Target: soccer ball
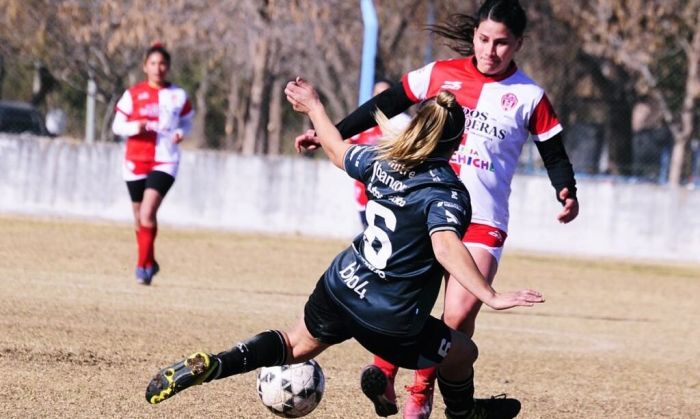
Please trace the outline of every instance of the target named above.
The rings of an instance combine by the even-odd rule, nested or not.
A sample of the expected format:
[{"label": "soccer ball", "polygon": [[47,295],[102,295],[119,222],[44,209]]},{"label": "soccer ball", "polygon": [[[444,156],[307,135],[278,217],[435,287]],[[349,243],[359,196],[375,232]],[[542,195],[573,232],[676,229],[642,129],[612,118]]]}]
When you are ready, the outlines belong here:
[{"label": "soccer ball", "polygon": [[257,380],[258,394],[263,403],[270,411],[279,416],[287,418],[296,418],[304,416],[314,410],[321,401],[325,385],[325,377],[319,364],[314,359],[305,362],[296,364],[261,368],[258,373]]}]

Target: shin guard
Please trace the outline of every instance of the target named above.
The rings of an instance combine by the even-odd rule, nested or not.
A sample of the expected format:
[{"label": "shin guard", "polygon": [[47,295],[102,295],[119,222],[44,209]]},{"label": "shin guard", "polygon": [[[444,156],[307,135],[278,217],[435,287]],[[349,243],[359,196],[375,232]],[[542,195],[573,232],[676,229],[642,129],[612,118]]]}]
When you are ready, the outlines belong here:
[{"label": "shin guard", "polygon": [[274,330],[268,330],[238,344],[230,350],[222,352],[216,355],[221,363],[220,370],[215,379],[224,378],[233,375],[251,371],[263,367],[281,365],[285,364],[288,357],[286,341],[282,332]]}]

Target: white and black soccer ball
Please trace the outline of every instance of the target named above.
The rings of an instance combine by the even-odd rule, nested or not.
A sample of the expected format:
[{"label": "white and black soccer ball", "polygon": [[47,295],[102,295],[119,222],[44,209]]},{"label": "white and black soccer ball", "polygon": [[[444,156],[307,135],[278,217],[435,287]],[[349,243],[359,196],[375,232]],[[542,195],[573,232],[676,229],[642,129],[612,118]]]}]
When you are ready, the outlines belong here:
[{"label": "white and black soccer ball", "polygon": [[258,373],[257,384],[258,394],[263,404],[276,415],[287,418],[297,418],[307,415],[317,407],[323,396],[325,385],[325,376],[320,366],[314,359],[305,362],[296,364],[261,368]]}]

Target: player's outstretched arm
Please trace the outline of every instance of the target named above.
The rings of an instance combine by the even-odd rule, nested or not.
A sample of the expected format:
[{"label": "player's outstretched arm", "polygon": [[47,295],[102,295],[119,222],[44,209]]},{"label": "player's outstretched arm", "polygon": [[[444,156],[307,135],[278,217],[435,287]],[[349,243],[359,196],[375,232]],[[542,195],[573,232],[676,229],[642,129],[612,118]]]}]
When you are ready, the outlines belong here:
[{"label": "player's outstretched arm", "polygon": [[[409,98],[402,84],[397,84],[370,99],[335,125],[344,139],[348,139],[361,132],[376,125],[376,120],[374,115],[377,109],[389,118],[391,118],[402,113],[413,105],[413,101]],[[308,151],[314,151],[320,147],[320,142],[312,135],[307,132],[295,138],[295,148],[299,153],[303,150]]]},{"label": "player's outstretched arm", "polygon": [[492,288],[480,273],[471,255],[458,236],[452,231],[440,231],[432,234],[431,239],[435,255],[439,263],[465,288],[481,301],[493,309],[500,310],[520,306],[532,306],[536,303],[541,303],[545,300],[539,292],[526,289],[514,292],[498,293]]},{"label": "player's outstretched arm", "polygon": [[295,111],[307,114],[311,120],[315,130],[315,138],[312,132],[307,132],[295,140],[295,145],[305,140],[310,141],[317,139],[326,154],[334,165],[344,170],[343,158],[345,151],[351,146],[344,142],[339,132],[327,115],[324,107],[319,98],[317,93],[312,85],[298,76],[294,81],[290,81],[285,88],[285,92],[287,99],[292,105]]}]

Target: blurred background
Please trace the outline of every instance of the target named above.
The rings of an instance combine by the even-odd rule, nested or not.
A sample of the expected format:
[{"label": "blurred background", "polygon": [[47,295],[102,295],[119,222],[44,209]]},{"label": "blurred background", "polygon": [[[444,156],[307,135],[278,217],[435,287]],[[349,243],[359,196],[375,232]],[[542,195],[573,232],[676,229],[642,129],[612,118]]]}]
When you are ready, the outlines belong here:
[{"label": "blurred background", "polygon": [[[187,147],[224,150],[250,155],[291,154],[293,137],[304,129],[305,121],[293,114],[283,98],[283,85],[299,73],[317,85],[333,118],[338,120],[357,106],[362,52],[363,21],[359,0],[241,0],[233,1],[165,0],[0,0],[0,124],[3,131],[33,131],[38,134],[58,134],[88,142],[117,142],[110,130],[114,105],[127,86],[142,79],[141,65],[146,48],[157,40],[165,43],[173,57],[170,79],[188,90],[198,115]],[[700,0],[595,0],[584,2],[561,0],[521,0],[530,19],[524,47],[516,58],[519,66],[546,89],[564,125],[566,145],[579,178],[610,176],[628,181],[700,187],[700,140],[697,103],[700,93]],[[374,0],[379,27],[375,72],[377,78],[398,79],[406,72],[430,61],[457,56],[447,46],[424,30],[427,24],[443,22],[452,12],[474,12],[479,2],[456,0]],[[8,120],[26,119],[20,127],[8,127],[1,115],[17,111],[19,105],[37,110],[46,127],[30,123],[29,111]],[[523,152],[521,172],[538,174],[542,168],[533,148]]]}]

